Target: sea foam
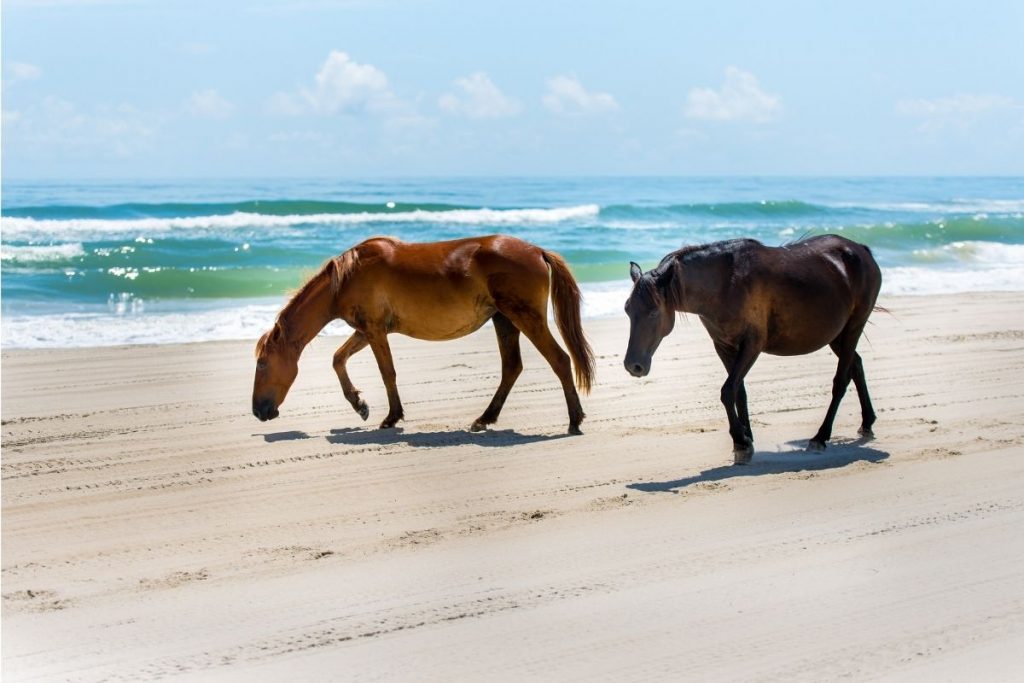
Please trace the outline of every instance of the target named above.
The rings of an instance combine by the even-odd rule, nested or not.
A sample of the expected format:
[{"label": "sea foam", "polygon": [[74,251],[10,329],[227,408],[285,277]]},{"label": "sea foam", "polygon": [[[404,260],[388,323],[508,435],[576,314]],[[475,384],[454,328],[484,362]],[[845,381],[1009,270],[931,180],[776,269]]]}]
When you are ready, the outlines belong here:
[{"label": "sea foam", "polygon": [[55,263],[69,260],[75,258],[85,256],[84,246],[79,243],[64,243],[66,244],[17,246],[4,244],[0,246],[0,261],[12,263]]},{"label": "sea foam", "polygon": [[835,202],[827,204],[833,208],[850,209],[861,209],[881,211],[934,214],[987,214],[1004,215],[1019,217],[1024,213],[1024,200],[1018,199],[982,199],[956,199],[947,201],[925,202],[906,201],[902,202]]},{"label": "sea foam", "polygon": [[255,341],[273,322],[281,305],[265,303],[170,311],[160,311],[140,305],[127,307],[114,300],[111,306],[82,311],[33,315],[5,314],[2,330],[2,344],[4,348],[60,348],[144,344],[159,344],[248,339]]},{"label": "sea foam", "polygon": [[81,240],[109,238],[115,236],[142,234],[152,237],[185,231],[196,233],[214,233],[260,228],[286,228],[303,225],[355,225],[389,223],[437,223],[461,225],[485,225],[492,226],[549,224],[596,217],[601,209],[596,203],[558,208],[479,209],[419,210],[400,212],[327,213],[298,215],[274,215],[240,212],[224,215],[194,216],[170,218],[82,219],[40,219],[21,217],[3,217],[2,224],[5,239],[21,241],[74,238]]}]

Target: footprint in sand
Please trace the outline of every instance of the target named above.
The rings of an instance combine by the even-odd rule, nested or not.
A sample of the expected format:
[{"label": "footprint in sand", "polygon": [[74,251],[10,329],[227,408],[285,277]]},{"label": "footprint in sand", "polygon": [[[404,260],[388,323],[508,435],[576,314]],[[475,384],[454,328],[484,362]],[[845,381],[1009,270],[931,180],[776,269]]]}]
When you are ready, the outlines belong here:
[{"label": "footprint in sand", "polygon": [[140,588],[144,590],[154,590],[170,588],[174,588],[192,582],[205,580],[209,578],[209,572],[205,569],[200,569],[195,571],[177,571],[159,578],[144,578],[139,581]]},{"label": "footprint in sand", "polygon": [[20,611],[41,612],[65,609],[70,606],[72,601],[60,598],[58,592],[47,590],[27,589],[4,593],[2,597],[5,610]]}]

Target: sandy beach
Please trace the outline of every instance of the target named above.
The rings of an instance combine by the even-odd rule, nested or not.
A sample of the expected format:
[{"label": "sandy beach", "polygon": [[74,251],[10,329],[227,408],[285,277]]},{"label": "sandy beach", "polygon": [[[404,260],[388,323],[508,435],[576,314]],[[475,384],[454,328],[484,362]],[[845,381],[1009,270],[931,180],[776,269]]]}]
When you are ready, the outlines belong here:
[{"label": "sandy beach", "polygon": [[747,379],[756,450],[752,466],[735,467],[718,392],[725,374],[699,321],[685,317],[658,351],[649,377],[634,380],[620,366],[628,332],[626,317],[585,321],[598,361],[597,387],[584,401],[583,437],[567,437],[565,404],[553,373],[529,344],[523,344],[525,369],[493,430],[478,435],[466,431],[498,385],[498,351],[489,326],[462,340],[438,344],[391,337],[407,420],[396,430],[374,428],[387,410],[383,387],[370,352],[354,356],[348,369],[372,409],[366,424],[345,403],[330,365],[338,337],[319,337],[307,350],[280,419],[262,424],[250,414],[253,342],[2,352],[3,679],[22,680],[131,681],[178,677],[188,680],[824,680],[1006,680],[1024,677],[1024,292],[885,298],[859,346],[878,417],[874,441],[858,441],[859,407],[851,385],[825,454],[803,452],[824,414],[836,362],[828,350],[796,358],[761,357]]}]

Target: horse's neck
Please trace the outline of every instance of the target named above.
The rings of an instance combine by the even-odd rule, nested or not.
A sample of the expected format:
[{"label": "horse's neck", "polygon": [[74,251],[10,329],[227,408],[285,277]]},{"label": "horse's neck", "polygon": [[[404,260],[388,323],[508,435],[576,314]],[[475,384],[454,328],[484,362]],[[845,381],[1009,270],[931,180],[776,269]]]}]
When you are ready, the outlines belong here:
[{"label": "horse's neck", "polygon": [[332,289],[329,275],[324,275],[300,296],[290,302],[281,313],[279,318],[286,331],[287,337],[303,348],[332,320],[336,317],[334,303],[335,294]]},{"label": "horse's neck", "polygon": [[671,286],[676,310],[699,315],[705,315],[711,312],[717,287],[712,276],[713,265],[703,260],[691,260],[684,264],[678,261],[673,264],[675,271]]}]

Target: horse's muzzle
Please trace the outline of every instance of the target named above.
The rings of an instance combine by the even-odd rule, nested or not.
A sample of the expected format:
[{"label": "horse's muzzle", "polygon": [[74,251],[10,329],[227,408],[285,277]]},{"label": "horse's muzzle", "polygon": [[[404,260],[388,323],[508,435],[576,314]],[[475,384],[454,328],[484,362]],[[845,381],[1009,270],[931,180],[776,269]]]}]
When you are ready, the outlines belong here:
[{"label": "horse's muzzle", "polygon": [[252,413],[261,421],[265,421],[274,419],[279,416],[279,411],[271,399],[264,399],[258,400],[254,399]]},{"label": "horse's muzzle", "polygon": [[649,366],[646,366],[634,361],[625,360],[624,363],[625,368],[632,376],[640,378],[646,376],[649,371]]}]

